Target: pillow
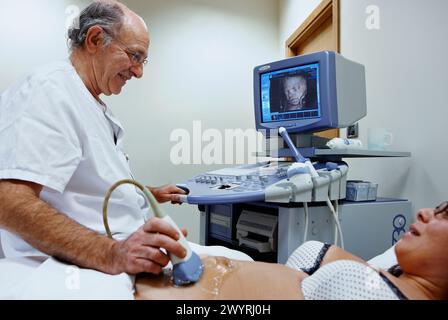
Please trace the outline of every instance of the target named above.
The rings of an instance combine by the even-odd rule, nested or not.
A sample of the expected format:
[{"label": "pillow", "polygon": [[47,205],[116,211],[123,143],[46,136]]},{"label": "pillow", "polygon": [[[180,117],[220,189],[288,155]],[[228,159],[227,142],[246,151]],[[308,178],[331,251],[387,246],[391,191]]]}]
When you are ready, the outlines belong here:
[{"label": "pillow", "polygon": [[367,262],[373,266],[386,270],[395,265],[398,263],[397,260],[395,252],[395,245],[394,245],[383,253],[383,254],[377,256],[369,260],[370,261]]}]

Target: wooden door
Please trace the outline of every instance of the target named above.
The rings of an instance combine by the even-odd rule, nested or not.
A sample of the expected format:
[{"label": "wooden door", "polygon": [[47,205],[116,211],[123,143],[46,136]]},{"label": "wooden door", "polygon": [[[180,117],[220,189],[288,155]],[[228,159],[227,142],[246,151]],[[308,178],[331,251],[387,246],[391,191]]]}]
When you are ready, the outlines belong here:
[{"label": "wooden door", "polygon": [[[288,39],[286,43],[286,56],[291,57],[304,54],[326,50],[333,51],[340,53],[340,26],[339,19],[340,15],[339,6],[339,0],[323,0],[302,24]],[[316,135],[330,139],[341,136],[338,128],[317,133]]]}]

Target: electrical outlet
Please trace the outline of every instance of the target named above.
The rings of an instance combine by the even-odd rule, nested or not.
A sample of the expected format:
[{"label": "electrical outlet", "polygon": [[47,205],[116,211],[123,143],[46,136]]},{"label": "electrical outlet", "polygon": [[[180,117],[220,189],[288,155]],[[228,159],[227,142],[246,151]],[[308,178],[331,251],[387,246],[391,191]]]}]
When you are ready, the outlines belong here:
[{"label": "electrical outlet", "polygon": [[347,138],[358,138],[359,136],[359,127],[358,123],[357,123],[353,125],[348,127],[347,132]]}]

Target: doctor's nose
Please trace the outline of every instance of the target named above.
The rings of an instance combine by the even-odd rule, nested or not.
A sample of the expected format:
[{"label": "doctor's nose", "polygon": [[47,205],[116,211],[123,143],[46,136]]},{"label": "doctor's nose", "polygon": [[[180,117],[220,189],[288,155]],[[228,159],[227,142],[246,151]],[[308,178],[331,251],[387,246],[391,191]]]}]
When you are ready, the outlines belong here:
[{"label": "doctor's nose", "polygon": [[143,64],[139,64],[139,65],[132,66],[130,69],[131,72],[134,77],[139,79],[142,78],[143,74]]}]

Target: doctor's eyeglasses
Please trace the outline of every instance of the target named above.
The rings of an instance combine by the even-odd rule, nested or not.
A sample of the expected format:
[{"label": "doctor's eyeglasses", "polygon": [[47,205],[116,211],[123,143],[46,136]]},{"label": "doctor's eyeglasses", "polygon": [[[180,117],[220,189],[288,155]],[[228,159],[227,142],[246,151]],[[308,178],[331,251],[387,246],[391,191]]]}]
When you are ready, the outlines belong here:
[{"label": "doctor's eyeglasses", "polygon": [[142,54],[136,51],[131,49],[124,44],[120,41],[116,39],[113,39],[119,46],[128,56],[133,65],[142,65],[143,67],[147,65],[148,61]]},{"label": "doctor's eyeglasses", "polygon": [[443,214],[448,217],[448,201],[446,201],[442,203],[434,209],[434,215]]}]

